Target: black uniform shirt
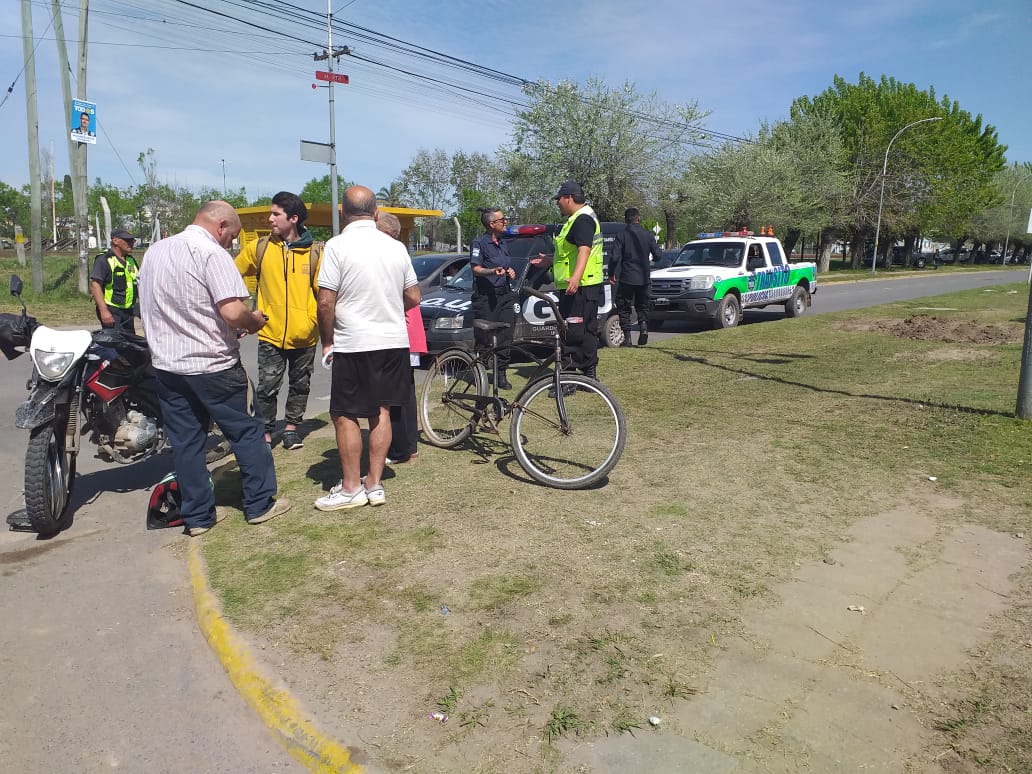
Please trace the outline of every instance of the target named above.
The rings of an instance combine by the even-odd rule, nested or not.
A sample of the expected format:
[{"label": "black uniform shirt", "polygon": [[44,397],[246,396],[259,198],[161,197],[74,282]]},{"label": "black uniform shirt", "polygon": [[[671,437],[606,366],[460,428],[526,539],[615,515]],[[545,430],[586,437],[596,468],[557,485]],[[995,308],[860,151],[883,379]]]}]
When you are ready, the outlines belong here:
[{"label": "black uniform shirt", "polygon": [[649,285],[650,266],[649,261],[650,255],[658,260],[662,256],[654,235],[639,224],[629,224],[626,230],[617,234],[611,256],[609,267],[609,276],[616,279],[617,283],[638,286]]},{"label": "black uniform shirt", "polygon": [[[485,233],[475,238],[470,244],[470,262],[472,266],[493,269],[500,267],[506,269],[510,268],[510,262],[507,246],[504,240],[500,240],[496,243],[491,234]],[[474,273],[474,287],[477,292],[497,292],[508,288],[509,279],[507,275],[494,275],[482,276]]]}]

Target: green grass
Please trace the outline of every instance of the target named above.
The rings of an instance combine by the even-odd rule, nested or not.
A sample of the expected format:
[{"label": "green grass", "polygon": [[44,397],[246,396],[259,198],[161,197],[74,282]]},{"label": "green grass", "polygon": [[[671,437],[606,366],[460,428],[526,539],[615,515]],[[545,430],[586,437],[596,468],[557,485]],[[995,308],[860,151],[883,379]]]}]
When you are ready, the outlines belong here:
[{"label": "green grass", "polygon": [[[657,707],[687,700],[724,642],[740,632],[745,606],[776,604],[770,589],[793,575],[797,563],[825,557],[857,520],[932,491],[964,503],[935,519],[973,522],[1007,533],[1031,531],[1032,429],[1013,415],[1028,286],[1019,284],[839,313],[674,337],[640,349],[603,351],[600,374],[625,407],[630,433],[624,456],[604,488],[579,492],[554,491],[526,482],[503,439],[483,454],[468,447],[445,451],[423,446],[418,461],[387,472],[388,506],[339,514],[318,513],[309,505],[338,474],[333,436],[325,426],[306,439],[304,454],[275,453],[282,492],[298,503],[290,515],[258,531],[232,519],[203,539],[212,581],[231,619],[260,638],[289,643],[300,664],[310,657],[337,675],[370,668],[405,717],[422,716],[453,689],[460,735],[443,738],[439,726],[405,725],[396,740],[398,756],[428,746],[475,758],[486,749],[504,751],[533,737],[560,751],[567,736],[637,732]],[[902,339],[885,328],[916,314],[1006,329],[1011,340],[998,344]],[[1032,752],[1018,712],[1012,711],[999,742],[995,760],[1023,763]],[[959,704],[942,721],[955,737],[991,725],[994,713]],[[1029,681],[1004,656],[991,683],[996,698]],[[239,505],[239,481],[229,469],[216,477],[216,492],[223,506]],[[548,770],[556,761],[544,752],[514,770]],[[370,699],[351,697],[362,714],[390,722]],[[491,707],[505,708],[502,723],[491,719]]]}]

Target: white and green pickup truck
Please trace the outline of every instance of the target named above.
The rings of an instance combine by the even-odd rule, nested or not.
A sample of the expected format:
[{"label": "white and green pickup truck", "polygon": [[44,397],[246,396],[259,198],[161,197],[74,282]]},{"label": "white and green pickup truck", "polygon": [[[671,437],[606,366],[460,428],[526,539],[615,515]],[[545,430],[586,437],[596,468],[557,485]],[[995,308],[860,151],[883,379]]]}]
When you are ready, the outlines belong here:
[{"label": "white and green pickup truck", "polygon": [[698,235],[699,239],[687,243],[669,267],[652,272],[649,320],[656,328],[666,320],[711,320],[715,328],[733,328],[741,322],[743,309],[760,308],[774,304],[784,305],[788,318],[803,315],[811,303],[811,295],[817,291],[816,266],[813,262],[787,262],[781,242],[773,236],[755,236],[750,232],[717,232]]}]

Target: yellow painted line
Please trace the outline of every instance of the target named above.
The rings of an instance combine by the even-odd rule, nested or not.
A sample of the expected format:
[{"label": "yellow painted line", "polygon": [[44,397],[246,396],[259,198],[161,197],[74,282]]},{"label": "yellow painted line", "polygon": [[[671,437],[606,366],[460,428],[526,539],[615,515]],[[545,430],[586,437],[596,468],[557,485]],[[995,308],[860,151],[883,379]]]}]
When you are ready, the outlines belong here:
[{"label": "yellow painted line", "polygon": [[236,688],[278,738],[290,755],[311,771],[321,774],[362,774],[362,767],[352,762],[347,747],[325,736],[305,719],[298,703],[288,692],[277,687],[259,673],[256,663],[245,645],[220,613],[217,601],[207,584],[199,543],[194,540],[189,543],[189,566],[195,604],[200,627],[210,645],[216,653]]}]

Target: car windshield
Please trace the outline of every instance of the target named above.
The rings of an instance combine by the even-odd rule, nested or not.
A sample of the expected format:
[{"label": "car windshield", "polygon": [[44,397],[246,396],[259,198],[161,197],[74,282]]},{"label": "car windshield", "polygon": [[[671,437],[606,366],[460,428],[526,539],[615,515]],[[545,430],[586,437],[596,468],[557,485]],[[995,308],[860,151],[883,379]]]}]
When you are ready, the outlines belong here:
[{"label": "car windshield", "polygon": [[448,258],[433,256],[412,257],[412,264],[418,281],[422,281],[428,277],[442,265]]},{"label": "car windshield", "polygon": [[[470,291],[473,287],[473,281],[472,266],[468,263],[456,274],[443,284],[445,288],[458,289]],[[510,255],[510,263],[519,279],[528,261],[522,258],[512,258]]]},{"label": "car windshield", "polygon": [[733,268],[740,266],[743,254],[743,246],[737,243],[717,242],[701,242],[686,245],[671,266],[711,266]]}]

